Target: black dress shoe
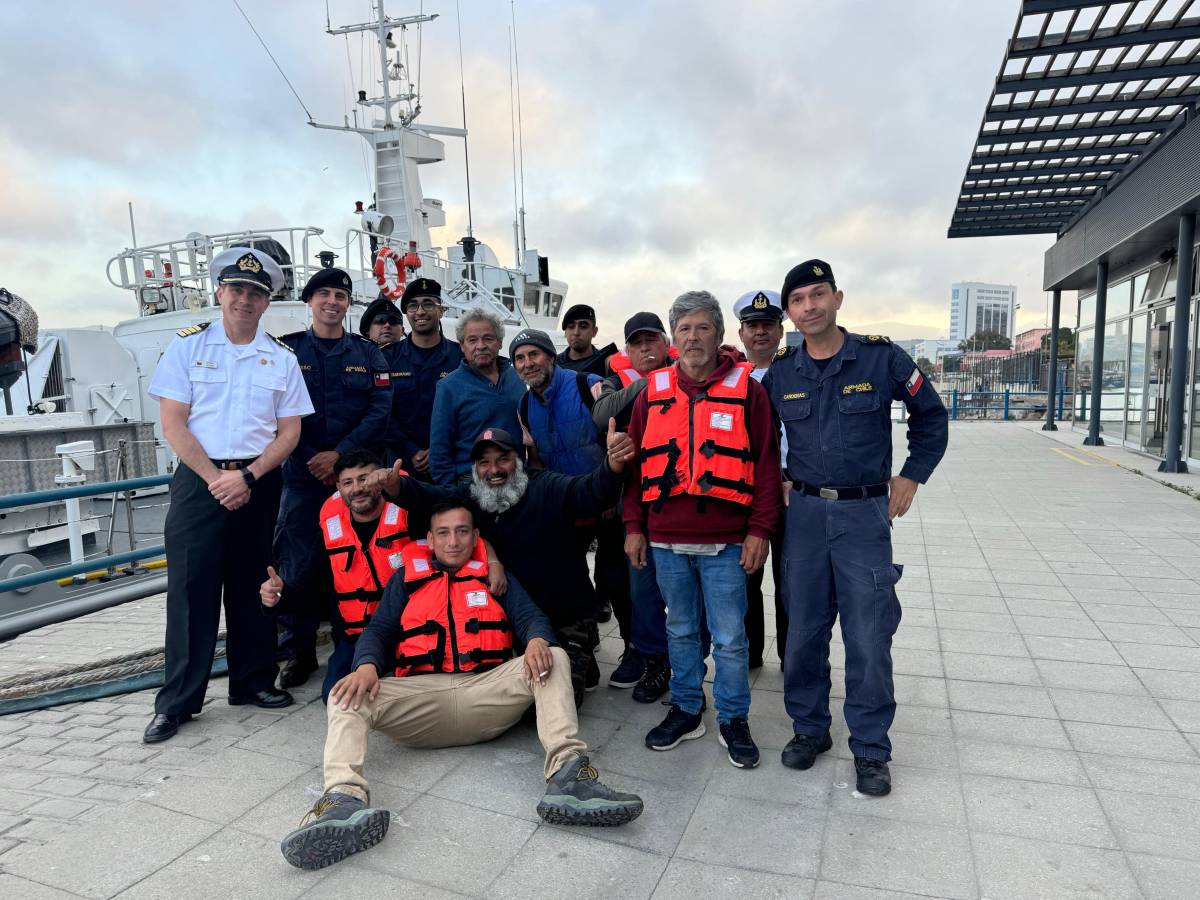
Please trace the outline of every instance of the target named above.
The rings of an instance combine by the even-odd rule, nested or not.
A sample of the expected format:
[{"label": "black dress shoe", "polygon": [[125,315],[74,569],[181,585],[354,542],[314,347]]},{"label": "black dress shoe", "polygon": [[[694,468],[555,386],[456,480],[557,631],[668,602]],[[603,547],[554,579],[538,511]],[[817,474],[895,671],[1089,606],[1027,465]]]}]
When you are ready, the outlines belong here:
[{"label": "black dress shoe", "polygon": [[813,766],[818,755],[832,748],[831,734],[827,731],[816,737],[805,735],[795,734],[782,751],[781,760],[784,766],[795,769],[805,770]]},{"label": "black dress shoe", "polygon": [[887,763],[883,761],[856,756],[854,760],[856,775],[856,788],[859,793],[870,796],[884,796],[891,792],[891,780],[889,767]]},{"label": "black dress shoe", "polygon": [[236,696],[231,694],[228,699],[229,705],[236,706],[253,704],[261,708],[269,709],[282,708],[292,705],[294,701],[292,695],[285,691],[270,689],[265,689],[248,696]]},{"label": "black dress shoe", "polygon": [[304,684],[317,669],[318,665],[315,659],[289,659],[284,664],[279,676],[279,687],[284,688],[296,687]]},{"label": "black dress shoe", "polygon": [[190,714],[175,715],[163,714],[155,714],[151,721],[144,731],[143,738],[144,743],[156,743],[164,741],[172,737],[177,733],[179,726],[192,718]]}]

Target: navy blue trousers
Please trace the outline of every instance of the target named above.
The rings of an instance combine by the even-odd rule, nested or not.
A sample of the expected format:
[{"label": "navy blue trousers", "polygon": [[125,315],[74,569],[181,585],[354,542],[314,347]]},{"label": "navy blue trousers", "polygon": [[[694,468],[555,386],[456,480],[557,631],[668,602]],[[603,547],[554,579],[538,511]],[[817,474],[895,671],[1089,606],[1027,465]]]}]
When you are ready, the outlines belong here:
[{"label": "navy blue trousers", "polygon": [[845,717],[850,734],[849,746],[854,755],[887,761],[892,756],[888,732],[896,711],[892,673],[891,644],[902,614],[895,587],[903,569],[892,562],[891,528],[887,515],[887,497],[858,500],[826,500],[792,491],[786,513],[786,541],[782,567],[789,618],[784,671],[785,705],[796,733],[817,737],[831,727],[829,646],[835,619],[840,619],[845,650]]},{"label": "navy blue trousers", "polygon": [[316,635],[321,621],[329,618],[332,605],[332,576],[319,521],[320,508],[335,490],[312,479],[312,485],[297,486],[294,482],[285,482],[274,537],[274,552],[279,572],[288,593],[288,612],[277,617],[279,629],[279,659],[315,660]]}]

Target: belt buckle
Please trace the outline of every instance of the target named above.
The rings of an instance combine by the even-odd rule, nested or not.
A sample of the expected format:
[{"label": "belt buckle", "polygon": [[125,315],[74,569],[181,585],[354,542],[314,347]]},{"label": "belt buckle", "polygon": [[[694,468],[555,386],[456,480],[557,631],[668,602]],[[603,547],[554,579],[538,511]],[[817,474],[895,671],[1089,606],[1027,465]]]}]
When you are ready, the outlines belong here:
[{"label": "belt buckle", "polygon": [[834,488],[823,487],[818,490],[819,498],[830,500],[835,500],[839,499],[839,492]]}]

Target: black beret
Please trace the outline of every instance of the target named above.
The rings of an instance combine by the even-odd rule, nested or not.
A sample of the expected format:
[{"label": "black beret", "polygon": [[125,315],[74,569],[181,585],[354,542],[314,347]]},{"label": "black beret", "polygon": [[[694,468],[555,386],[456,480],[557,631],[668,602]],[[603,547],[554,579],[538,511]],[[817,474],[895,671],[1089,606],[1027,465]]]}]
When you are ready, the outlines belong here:
[{"label": "black beret", "polygon": [[381,315],[391,314],[398,318],[402,318],[402,314],[393,301],[382,293],[367,306],[362,315],[359,322],[359,331],[364,337],[369,336],[369,329],[372,322],[375,318]]},{"label": "black beret", "polygon": [[591,306],[584,304],[575,304],[567,310],[563,317],[561,325],[563,329],[573,322],[580,320],[587,320],[595,324],[597,320],[595,312]]},{"label": "black beret", "polygon": [[301,300],[306,303],[315,292],[323,288],[332,288],[345,290],[349,294],[353,294],[353,283],[349,275],[343,270],[339,268],[321,268],[308,281],[302,291]]},{"label": "black beret", "polygon": [[436,280],[422,277],[409,282],[406,287],[401,299],[401,308],[405,308],[411,300],[420,297],[428,297],[436,299],[440,302],[441,298],[441,286]]},{"label": "black beret", "polygon": [[828,263],[818,259],[811,259],[794,267],[786,274],[780,294],[783,305],[787,306],[790,294],[794,289],[824,282],[828,282],[831,286],[837,288],[833,272]]}]

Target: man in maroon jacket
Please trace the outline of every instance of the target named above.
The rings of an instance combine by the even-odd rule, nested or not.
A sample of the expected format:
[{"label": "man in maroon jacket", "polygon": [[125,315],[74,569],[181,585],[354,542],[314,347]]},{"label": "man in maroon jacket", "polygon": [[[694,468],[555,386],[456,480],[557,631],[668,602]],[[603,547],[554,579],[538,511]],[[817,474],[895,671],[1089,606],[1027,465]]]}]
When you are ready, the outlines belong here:
[{"label": "man in maroon jacket", "polygon": [[706,291],[683,293],[670,308],[669,323],[679,358],[676,366],[651,372],[633,408],[628,434],[640,450],[623,498],[626,551],[634,568],[643,568],[651,553],[658,583],[666,602],[672,702],[667,718],[646,735],[647,747],[665,751],[706,733],[702,718],[704,665],[700,634],[704,618],[711,633],[715,663],[714,696],[721,741],[733,766],[753,768],[760,757],[749,730],[748,642],[745,631],[746,576],[763,566],[781,503],[779,449],[771,404],[761,385],[751,377],[752,364],[737,361],[737,353],[720,348],[724,320],[717,300]]}]

